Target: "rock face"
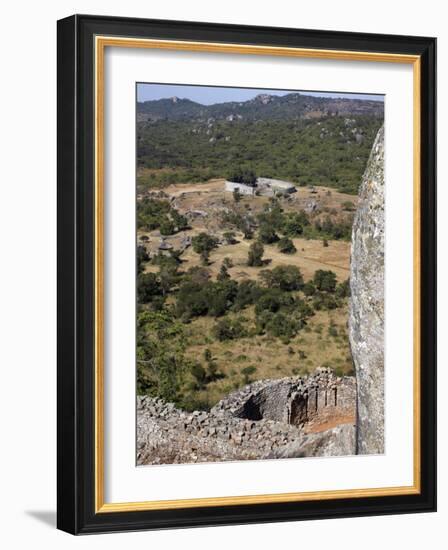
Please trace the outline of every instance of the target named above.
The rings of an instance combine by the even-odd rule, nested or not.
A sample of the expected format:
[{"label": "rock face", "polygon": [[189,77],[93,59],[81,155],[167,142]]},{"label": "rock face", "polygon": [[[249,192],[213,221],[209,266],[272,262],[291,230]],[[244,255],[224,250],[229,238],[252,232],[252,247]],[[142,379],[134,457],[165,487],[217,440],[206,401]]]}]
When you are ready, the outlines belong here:
[{"label": "rock face", "polygon": [[355,453],[354,427],[356,402],[356,385],[353,377],[336,378],[330,369],[318,369],[314,375],[306,378],[296,377],[254,382],[226,397],[208,412],[202,411],[187,412],[179,410],[172,404],[148,397],[139,397],[137,401],[137,464],[158,464],[316,456],[350,455]]},{"label": "rock face", "polygon": [[351,291],[349,322],[349,336],[356,373],[357,387],[357,454],[380,454],[384,452],[384,126],[377,134],[360,188],[359,203],[353,226],[352,237],[350,285]]},{"label": "rock face", "polygon": [[319,456],[346,456],[353,455],[356,447],[356,428],[354,424],[341,424],[333,428],[320,432],[314,433],[304,436],[301,440],[288,444],[281,448],[275,451],[275,458],[291,458]]}]

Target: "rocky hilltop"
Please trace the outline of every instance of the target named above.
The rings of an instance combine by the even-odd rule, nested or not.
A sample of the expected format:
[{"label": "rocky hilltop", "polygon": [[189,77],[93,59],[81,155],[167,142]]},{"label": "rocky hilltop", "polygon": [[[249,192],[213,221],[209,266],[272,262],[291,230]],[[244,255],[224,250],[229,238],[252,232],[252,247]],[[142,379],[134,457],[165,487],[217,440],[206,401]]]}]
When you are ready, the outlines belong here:
[{"label": "rocky hilltop", "polygon": [[137,407],[137,424],[138,464],[158,464],[316,456],[330,456],[355,454],[355,432],[354,428],[356,391],[354,377],[336,377],[330,369],[317,369],[313,376],[284,378],[276,380],[263,380],[252,383],[226,397],[208,412],[202,411],[187,412],[177,409],[174,405],[149,397],[139,397]]},{"label": "rocky hilltop", "polygon": [[359,195],[359,201],[352,232],[351,269],[350,281],[351,291],[349,322],[349,336],[356,374],[358,411],[357,428],[358,454],[375,454],[384,452],[384,126],[377,134],[361,185]]},{"label": "rocky hilltop", "polygon": [[139,121],[202,119],[226,120],[230,122],[241,120],[260,120],[269,119],[274,120],[300,118],[319,118],[338,115],[342,116],[365,115],[379,117],[383,117],[384,111],[384,105],[382,101],[376,101],[345,98],[318,97],[299,93],[292,93],[282,96],[260,94],[250,100],[239,102],[227,102],[210,105],[204,105],[188,99],[175,97],[147,101],[137,103],[137,115]]}]

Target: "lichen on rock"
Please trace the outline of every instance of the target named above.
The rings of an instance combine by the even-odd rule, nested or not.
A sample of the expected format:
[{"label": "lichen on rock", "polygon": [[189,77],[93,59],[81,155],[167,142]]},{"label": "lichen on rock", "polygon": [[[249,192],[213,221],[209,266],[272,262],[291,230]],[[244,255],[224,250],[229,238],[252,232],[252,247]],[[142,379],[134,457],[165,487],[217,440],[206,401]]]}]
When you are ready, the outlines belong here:
[{"label": "lichen on rock", "polygon": [[384,452],[384,222],[384,126],[377,134],[361,184],[359,194],[359,201],[352,231],[351,270],[350,281],[351,293],[349,319],[349,336],[357,383],[357,454],[380,454]]}]

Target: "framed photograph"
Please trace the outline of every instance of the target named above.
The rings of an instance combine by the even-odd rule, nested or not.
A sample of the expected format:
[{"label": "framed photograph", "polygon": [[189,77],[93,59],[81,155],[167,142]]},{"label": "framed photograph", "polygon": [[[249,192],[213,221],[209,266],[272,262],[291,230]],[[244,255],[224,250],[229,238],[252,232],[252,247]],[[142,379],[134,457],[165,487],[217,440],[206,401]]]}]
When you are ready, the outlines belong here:
[{"label": "framed photograph", "polygon": [[58,22],[58,528],[74,534],[435,511],[436,505],[436,425],[435,69],[436,39],[430,38],[74,15]]}]

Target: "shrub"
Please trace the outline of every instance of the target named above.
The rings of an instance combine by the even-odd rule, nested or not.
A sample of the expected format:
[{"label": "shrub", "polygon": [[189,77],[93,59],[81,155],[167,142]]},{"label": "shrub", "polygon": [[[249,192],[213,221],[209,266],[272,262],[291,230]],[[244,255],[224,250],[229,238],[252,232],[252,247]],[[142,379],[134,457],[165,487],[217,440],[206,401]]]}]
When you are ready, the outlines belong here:
[{"label": "shrub", "polygon": [[277,312],[284,303],[283,298],[283,293],[278,289],[270,289],[262,294],[258,300],[255,306],[255,312],[257,315],[265,311],[273,312]]},{"label": "shrub", "polygon": [[308,282],[304,284],[302,290],[306,296],[312,296],[315,294],[316,290],[316,288],[313,282],[312,281],[308,281]]},{"label": "shrub", "polygon": [[336,296],[340,298],[350,297],[350,283],[349,279],[348,279],[337,285],[336,290]]},{"label": "shrub", "polygon": [[206,383],[207,375],[206,371],[205,370],[200,363],[193,363],[190,368],[190,371],[193,376],[195,380],[197,390],[198,389],[202,389]]},{"label": "shrub", "polygon": [[330,294],[323,292],[317,292],[313,298],[313,305],[316,310],[329,310],[336,309],[340,304],[334,296]]},{"label": "shrub", "polygon": [[255,304],[262,293],[262,289],[252,280],[243,280],[238,286],[234,303],[234,309],[238,311],[249,305]]},{"label": "shrub", "polygon": [[233,263],[231,259],[229,257],[225,257],[223,260],[223,265],[228,269],[232,267],[233,267]]},{"label": "shrub", "polygon": [[220,270],[217,276],[217,280],[220,281],[224,281],[230,279],[230,275],[229,275],[227,267],[222,263]]},{"label": "shrub", "polygon": [[139,303],[147,303],[151,302],[154,297],[162,295],[162,290],[157,276],[153,273],[139,273],[137,281],[137,297]]},{"label": "shrub", "polygon": [[243,376],[244,385],[245,384],[249,384],[250,382],[250,376],[256,372],[256,367],[252,365],[251,365],[242,369],[241,372]]},{"label": "shrub", "polygon": [[211,276],[209,269],[199,266],[190,267],[184,276],[184,281],[189,281],[196,284],[200,285],[204,285],[210,280]]},{"label": "shrub", "polygon": [[292,265],[285,266],[277,266],[272,270],[264,270],[260,273],[260,277],[268,288],[277,288],[286,291],[299,290],[303,284],[303,277],[299,268]]},{"label": "shrub", "polygon": [[317,289],[321,291],[334,292],[336,287],[337,279],[335,273],[330,270],[317,270],[314,275],[313,281]]},{"label": "shrub", "polygon": [[280,312],[272,316],[266,324],[266,330],[270,335],[281,338],[288,339],[292,338],[297,332],[297,324],[284,314]]},{"label": "shrub", "polygon": [[248,334],[247,333],[240,319],[233,319],[225,318],[218,321],[213,328],[213,333],[214,337],[221,341],[231,340],[244,337]]},{"label": "shrub", "polygon": [[204,285],[197,283],[188,281],[184,281],[180,287],[177,295],[176,310],[178,315],[187,319],[197,316],[206,315],[209,307],[207,294],[204,291]]},{"label": "shrub", "polygon": [[138,274],[142,272],[143,270],[143,264],[148,261],[150,259],[146,249],[144,246],[139,245],[136,250],[137,272]]},{"label": "shrub", "polygon": [[227,180],[232,182],[246,184],[246,185],[255,186],[257,178],[255,173],[252,169],[245,167],[238,167],[228,172],[227,176]]},{"label": "shrub", "polygon": [[172,220],[168,218],[165,218],[161,221],[159,230],[161,235],[170,235],[174,234],[176,230],[176,226]]},{"label": "shrub", "polygon": [[223,233],[223,238],[226,240],[227,244],[232,245],[236,243],[236,235],[234,231],[228,231]]},{"label": "shrub", "polygon": [[261,242],[265,244],[271,244],[279,240],[279,238],[272,226],[271,226],[267,224],[261,224],[259,230],[258,235]]}]

